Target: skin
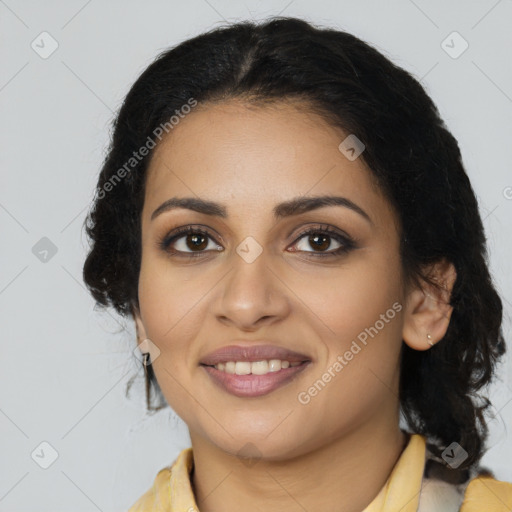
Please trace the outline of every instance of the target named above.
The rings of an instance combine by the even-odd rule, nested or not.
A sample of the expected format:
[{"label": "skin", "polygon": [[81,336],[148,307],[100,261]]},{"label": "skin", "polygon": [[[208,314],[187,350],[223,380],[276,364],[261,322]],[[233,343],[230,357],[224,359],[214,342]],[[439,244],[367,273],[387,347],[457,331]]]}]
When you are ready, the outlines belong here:
[{"label": "skin", "polygon": [[[399,358],[402,341],[418,350],[428,350],[427,332],[434,343],[444,337],[452,308],[446,303],[456,275],[453,266],[441,262],[429,269],[444,288],[440,290],[408,288],[403,283],[399,249],[398,220],[390,204],[375,185],[361,157],[351,162],[337,148],[347,135],[299,105],[282,102],[273,106],[249,107],[240,100],[195,108],[155,149],[148,171],[142,222],[142,257],[139,287],[140,311],[133,310],[139,342],[147,338],[159,348],[152,365],[167,402],[188,425],[194,456],[193,488],[200,511],[308,510],[361,512],[383,487],[409,439],[399,428]],[[224,345],[270,343],[306,354],[313,362],[292,381],[263,397],[239,398],[218,388],[199,364],[201,357]],[[403,307],[308,404],[301,404],[297,398],[348,350],[358,334],[374,324],[397,302]],[[177,227],[199,224],[212,234],[200,257],[185,259],[159,248],[158,241]],[[330,206],[275,221],[271,211],[277,203],[303,196],[338,195],[350,199],[366,212],[372,222],[347,207]],[[322,258],[301,230],[328,225],[356,240],[356,248],[338,256]],[[184,209],[169,210],[151,220],[152,212],[170,197],[198,197],[223,204],[229,216],[220,218]],[[255,239],[263,252],[249,264],[235,250],[248,235]],[[173,247],[193,254],[185,235]],[[327,239],[325,253],[341,246],[334,238]],[[243,453],[255,456],[251,465],[237,455],[244,446]]]}]

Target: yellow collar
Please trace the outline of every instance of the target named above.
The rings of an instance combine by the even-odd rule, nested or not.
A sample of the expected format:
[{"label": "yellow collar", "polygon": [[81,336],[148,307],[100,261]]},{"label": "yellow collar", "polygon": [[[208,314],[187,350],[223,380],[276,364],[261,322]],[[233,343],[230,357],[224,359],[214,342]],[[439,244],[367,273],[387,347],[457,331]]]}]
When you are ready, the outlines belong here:
[{"label": "yellow collar", "polygon": [[394,467],[387,481],[373,501],[362,512],[417,512],[421,487],[425,462],[426,442],[425,438],[418,434],[411,434],[407,445]]},{"label": "yellow collar", "polygon": [[[424,466],[426,442],[424,437],[418,434],[410,434],[409,442],[394,467],[386,483],[379,493],[363,512],[416,512],[418,505]],[[195,499],[190,478],[193,465],[193,457],[192,448],[188,448],[181,451],[173,465],[159,471],[155,479],[153,487],[148,491],[130,508],[129,512],[180,512],[184,511],[199,512]]]}]

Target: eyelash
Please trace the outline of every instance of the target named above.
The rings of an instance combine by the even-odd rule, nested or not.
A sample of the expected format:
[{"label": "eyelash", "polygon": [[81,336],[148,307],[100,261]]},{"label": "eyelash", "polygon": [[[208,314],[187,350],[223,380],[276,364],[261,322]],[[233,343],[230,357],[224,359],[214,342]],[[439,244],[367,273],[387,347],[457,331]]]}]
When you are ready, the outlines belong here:
[{"label": "eyelash", "polygon": [[[314,258],[318,257],[322,258],[337,257],[345,254],[358,247],[353,239],[347,235],[343,235],[327,225],[317,227],[308,228],[297,235],[294,245],[307,235],[315,234],[326,235],[343,245],[339,248],[328,252],[304,251],[293,251],[296,252],[304,252],[313,254]],[[198,227],[188,226],[175,229],[172,233],[164,235],[157,243],[158,247],[163,251],[171,255],[186,258],[194,258],[203,256],[208,251],[196,251],[190,252],[170,250],[169,246],[185,235],[190,234],[199,234],[211,239],[216,243],[208,231]]]}]

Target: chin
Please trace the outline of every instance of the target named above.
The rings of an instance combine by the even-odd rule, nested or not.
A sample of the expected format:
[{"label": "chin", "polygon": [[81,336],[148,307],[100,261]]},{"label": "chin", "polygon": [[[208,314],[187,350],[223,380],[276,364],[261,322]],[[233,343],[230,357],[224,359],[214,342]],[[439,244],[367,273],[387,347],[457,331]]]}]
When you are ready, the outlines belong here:
[{"label": "chin", "polygon": [[240,459],[250,465],[255,463],[259,460],[276,461],[285,461],[308,452],[309,443],[303,437],[295,440],[285,432],[280,436],[276,434],[266,434],[262,435],[255,432],[253,436],[247,430],[238,436],[236,432],[230,432],[234,438],[223,436],[223,439],[210,439],[211,442],[224,452]]}]

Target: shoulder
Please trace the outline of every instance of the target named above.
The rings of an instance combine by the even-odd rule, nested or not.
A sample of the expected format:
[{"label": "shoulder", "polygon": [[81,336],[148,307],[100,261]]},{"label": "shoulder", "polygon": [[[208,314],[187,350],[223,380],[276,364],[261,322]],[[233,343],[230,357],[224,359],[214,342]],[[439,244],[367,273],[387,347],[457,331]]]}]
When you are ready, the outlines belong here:
[{"label": "shoulder", "polygon": [[422,486],[419,511],[443,510],[465,512],[512,512],[512,483],[497,480],[491,471],[479,466],[468,469],[462,469],[454,468],[434,455],[431,444],[427,444],[424,474],[424,486]]},{"label": "shoulder", "polygon": [[157,474],[154,480],[152,487],[142,495],[127,512],[168,512],[172,510],[190,509],[190,506],[182,506],[185,502],[189,504],[194,503],[193,493],[190,481],[190,474],[193,467],[193,456],[191,447],[182,450],[172,464],[161,469]]},{"label": "shoulder", "polygon": [[471,479],[466,488],[462,505],[460,512],[480,512],[484,510],[487,512],[507,512],[512,510],[512,483],[497,480],[490,475],[484,474]]},{"label": "shoulder", "polygon": [[162,469],[158,472],[154,480],[152,487],[141,496],[127,512],[163,512],[168,510],[168,489],[171,476],[171,466]]}]

